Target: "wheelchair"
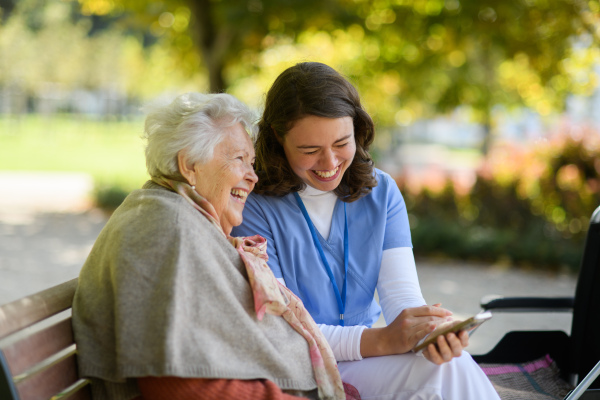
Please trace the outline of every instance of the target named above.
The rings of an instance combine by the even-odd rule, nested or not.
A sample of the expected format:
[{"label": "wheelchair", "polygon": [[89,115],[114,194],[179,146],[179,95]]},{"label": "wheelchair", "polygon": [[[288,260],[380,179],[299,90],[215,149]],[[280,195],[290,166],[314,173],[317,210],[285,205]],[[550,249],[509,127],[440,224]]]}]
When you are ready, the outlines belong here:
[{"label": "wheelchair", "polygon": [[574,297],[539,298],[531,297],[505,297],[495,298],[489,301],[482,300],[481,306],[483,310],[488,310],[495,314],[503,312],[572,312],[572,321],[570,334],[558,330],[552,331],[510,331],[486,354],[472,356],[478,364],[523,364],[549,355],[554,360],[560,371],[560,377],[575,387],[563,400],[600,400],[600,224],[600,206],[592,214],[586,240]]}]

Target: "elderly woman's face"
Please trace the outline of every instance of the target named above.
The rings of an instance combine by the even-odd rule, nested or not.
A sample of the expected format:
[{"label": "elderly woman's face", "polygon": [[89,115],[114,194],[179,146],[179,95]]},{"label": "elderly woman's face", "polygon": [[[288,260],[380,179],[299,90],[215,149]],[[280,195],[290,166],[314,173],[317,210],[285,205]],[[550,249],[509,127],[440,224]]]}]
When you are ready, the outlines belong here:
[{"label": "elderly woman's face", "polygon": [[242,213],[247,196],[253,189],[258,179],[254,171],[255,153],[251,139],[240,123],[231,127],[224,133],[225,137],[215,148],[212,160],[202,164],[195,164],[194,169],[196,191],[211,203],[220,219],[221,226],[226,234],[230,233],[232,228],[242,223]]}]

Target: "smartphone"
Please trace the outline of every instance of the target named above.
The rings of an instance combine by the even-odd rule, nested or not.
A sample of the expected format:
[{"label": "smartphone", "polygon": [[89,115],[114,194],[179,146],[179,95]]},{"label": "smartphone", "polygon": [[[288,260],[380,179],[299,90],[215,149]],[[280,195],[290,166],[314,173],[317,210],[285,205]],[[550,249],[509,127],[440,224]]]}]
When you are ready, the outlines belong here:
[{"label": "smartphone", "polygon": [[492,314],[491,311],[484,311],[473,316],[457,324],[435,333],[430,335],[424,342],[414,348],[415,353],[421,350],[426,348],[429,344],[437,342],[437,337],[441,335],[445,335],[451,332],[467,331],[468,332],[473,330],[479,326],[484,322],[492,318]]}]

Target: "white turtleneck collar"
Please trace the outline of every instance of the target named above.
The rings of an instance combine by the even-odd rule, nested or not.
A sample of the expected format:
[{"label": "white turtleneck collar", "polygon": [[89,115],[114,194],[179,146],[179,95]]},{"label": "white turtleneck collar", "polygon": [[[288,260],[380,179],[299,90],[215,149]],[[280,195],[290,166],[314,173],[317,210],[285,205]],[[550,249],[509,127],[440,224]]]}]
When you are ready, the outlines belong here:
[{"label": "white turtleneck collar", "polygon": [[325,192],[307,185],[305,189],[298,192],[305,206],[313,224],[323,238],[328,239],[331,227],[333,213],[337,199],[337,197],[333,191]]}]

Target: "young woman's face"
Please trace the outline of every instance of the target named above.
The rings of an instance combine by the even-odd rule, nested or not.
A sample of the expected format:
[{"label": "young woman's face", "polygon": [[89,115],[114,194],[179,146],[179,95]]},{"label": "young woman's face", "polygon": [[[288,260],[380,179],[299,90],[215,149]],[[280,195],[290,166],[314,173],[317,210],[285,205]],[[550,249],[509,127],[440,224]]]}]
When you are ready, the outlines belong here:
[{"label": "young woman's face", "polygon": [[352,163],[356,150],[353,121],[351,117],[333,118],[328,118],[313,116],[307,116],[297,121],[292,128],[281,141],[287,159],[292,169],[306,184],[323,191],[332,191],[340,184],[343,174]]}]

